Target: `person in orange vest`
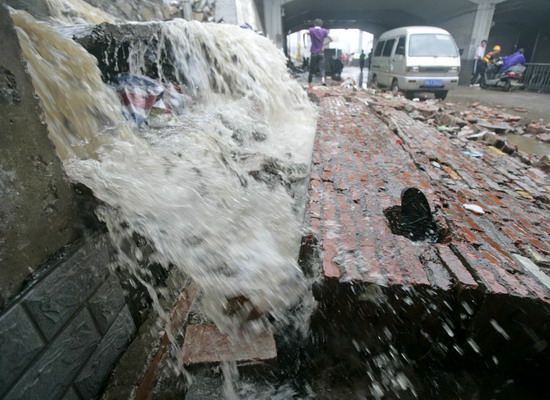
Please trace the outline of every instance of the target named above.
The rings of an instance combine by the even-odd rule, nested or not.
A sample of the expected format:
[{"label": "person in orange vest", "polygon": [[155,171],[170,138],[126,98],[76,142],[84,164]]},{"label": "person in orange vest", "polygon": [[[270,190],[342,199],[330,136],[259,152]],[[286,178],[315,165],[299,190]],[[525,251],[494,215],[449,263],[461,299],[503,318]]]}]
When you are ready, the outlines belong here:
[{"label": "person in orange vest", "polygon": [[483,58],[483,62],[484,62],[486,66],[486,70],[488,75],[494,75],[498,69],[497,65],[496,67],[496,62],[501,59],[500,58],[501,47],[499,45],[495,45],[492,51],[486,54]]}]

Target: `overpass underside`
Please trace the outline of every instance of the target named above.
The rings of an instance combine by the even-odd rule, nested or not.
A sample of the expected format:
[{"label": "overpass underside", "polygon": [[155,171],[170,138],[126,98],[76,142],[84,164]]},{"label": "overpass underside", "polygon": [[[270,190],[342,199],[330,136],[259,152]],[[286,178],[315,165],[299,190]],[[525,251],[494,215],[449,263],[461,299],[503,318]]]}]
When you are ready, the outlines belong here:
[{"label": "overpass underside", "polygon": [[489,46],[500,44],[504,54],[508,54],[520,47],[526,48],[527,60],[531,62],[550,62],[550,28],[546,23],[550,18],[550,3],[546,0],[456,0],[444,2],[432,0],[416,0],[412,2],[405,0],[340,0],[336,2],[329,0],[255,0],[266,34],[280,47],[285,47],[284,35],[308,28],[316,17],[323,19],[326,29],[353,28],[372,33],[376,37],[388,30],[402,26],[419,25],[437,26],[447,30],[452,34],[462,52],[462,81],[470,78],[475,51],[481,40],[489,39]]}]

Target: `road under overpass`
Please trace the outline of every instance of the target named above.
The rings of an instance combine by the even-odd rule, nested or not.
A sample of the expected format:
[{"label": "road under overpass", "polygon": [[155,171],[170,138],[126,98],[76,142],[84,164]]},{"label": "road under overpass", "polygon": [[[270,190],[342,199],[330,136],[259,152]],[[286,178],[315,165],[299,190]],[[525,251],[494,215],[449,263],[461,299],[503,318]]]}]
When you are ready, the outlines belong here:
[{"label": "road under overpass", "polygon": [[452,34],[462,52],[462,77],[464,81],[469,77],[476,47],[482,39],[489,39],[489,46],[500,44],[504,53],[510,53],[521,46],[525,48],[528,61],[535,62],[550,62],[550,27],[547,22],[550,18],[550,0],[414,0],[330,0],[254,0],[263,31],[279,46],[284,47],[286,43],[285,35],[309,27],[315,18],[322,18],[329,29],[344,28],[355,28],[372,33],[376,37],[387,30],[402,26],[413,25],[426,25],[442,27]]}]

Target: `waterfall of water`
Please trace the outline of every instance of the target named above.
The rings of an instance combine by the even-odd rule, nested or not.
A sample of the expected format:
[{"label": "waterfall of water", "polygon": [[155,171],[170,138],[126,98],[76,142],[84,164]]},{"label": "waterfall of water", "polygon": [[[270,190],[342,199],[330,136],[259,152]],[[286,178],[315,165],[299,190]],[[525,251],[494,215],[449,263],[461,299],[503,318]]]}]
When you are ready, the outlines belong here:
[{"label": "waterfall of water", "polygon": [[[167,269],[177,266],[194,280],[203,291],[203,309],[226,332],[233,332],[244,322],[227,312],[227,299],[245,297],[258,312],[270,311],[275,316],[284,317],[284,310],[298,299],[307,285],[296,262],[301,226],[293,210],[296,204],[283,183],[288,183],[297,163],[302,163],[301,171],[307,173],[311,155],[316,112],[301,88],[287,73],[284,56],[269,40],[250,31],[227,25],[205,24],[180,20],[162,23],[158,51],[169,46],[171,70],[170,76],[159,67],[159,82],[179,84],[189,100],[185,111],[166,125],[139,129],[124,120],[119,102],[112,88],[102,82],[96,60],[79,45],[22,12],[12,12],[32,80],[43,105],[50,134],[71,180],[85,184],[103,204],[96,213],[107,226],[118,253],[117,265],[132,271],[137,280],[149,287],[153,299],[161,295],[149,282],[150,272],[139,267],[145,256],[137,245],[127,248],[137,233],[153,249],[146,262],[160,264]],[[246,163],[267,163],[279,166],[266,182],[252,178]],[[143,49],[137,45],[130,50],[130,73],[144,72]]]}]

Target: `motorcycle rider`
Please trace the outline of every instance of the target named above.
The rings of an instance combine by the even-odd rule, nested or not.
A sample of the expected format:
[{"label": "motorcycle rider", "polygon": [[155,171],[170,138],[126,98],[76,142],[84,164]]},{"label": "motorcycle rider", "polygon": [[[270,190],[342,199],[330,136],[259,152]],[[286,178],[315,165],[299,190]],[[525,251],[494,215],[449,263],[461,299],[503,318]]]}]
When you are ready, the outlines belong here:
[{"label": "motorcycle rider", "polygon": [[505,71],[507,70],[511,67],[518,64],[522,64],[522,65],[526,63],[526,60],[524,56],[524,49],[520,48],[517,52],[507,56],[502,57],[503,64],[500,68],[501,71]]},{"label": "motorcycle rider", "polygon": [[495,45],[492,51],[488,53],[484,56],[483,61],[485,63],[486,67],[486,75],[489,77],[493,77],[496,72],[497,72],[498,68],[496,64],[500,59],[501,57],[500,56],[501,48],[499,45]]}]

